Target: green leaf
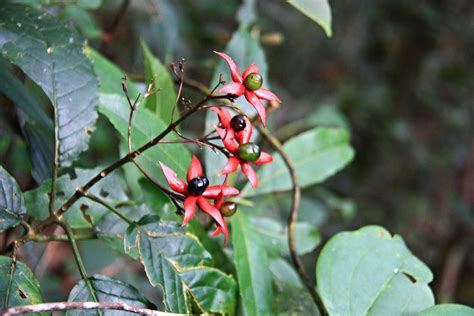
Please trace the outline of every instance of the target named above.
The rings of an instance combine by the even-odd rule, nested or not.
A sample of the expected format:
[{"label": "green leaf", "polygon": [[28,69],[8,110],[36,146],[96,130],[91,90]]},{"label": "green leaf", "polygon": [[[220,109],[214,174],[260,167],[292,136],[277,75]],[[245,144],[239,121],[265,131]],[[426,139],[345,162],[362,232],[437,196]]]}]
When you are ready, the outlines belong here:
[{"label": "green leaf", "polygon": [[[349,133],[344,129],[319,127],[298,135],[292,138],[285,143],[283,148],[288,155],[290,159],[294,164],[301,187],[305,187],[322,182],[326,179],[334,174],[348,164],[354,158],[354,152],[349,143]],[[257,173],[259,181],[259,189],[253,190],[248,183],[242,191],[241,195],[246,197],[258,195],[271,192],[290,190],[292,186],[289,173],[281,157],[275,153],[273,163],[262,166]]]},{"label": "green leaf", "polygon": [[0,46],[3,56],[18,66],[37,84],[41,87],[52,103],[55,110],[55,118],[57,131],[59,162],[61,166],[70,166],[80,153],[87,149],[90,131],[95,127],[96,116],[98,83],[89,60],[83,54],[84,41],[70,25],[30,7],[10,4],[3,4],[0,9]]},{"label": "green leaf", "polygon": [[[118,68],[92,49],[88,49],[86,53],[93,62],[95,71],[100,81],[100,101],[99,111],[109,119],[125,141],[127,141],[129,110],[129,106],[123,93],[121,84],[124,73]],[[173,144],[171,145],[162,145],[151,148],[138,157],[137,161],[141,163],[156,179],[162,179],[164,182],[164,177],[158,164],[159,160],[177,172],[178,176],[184,177],[191,160],[191,155],[185,146],[181,144]],[[134,118],[132,132],[132,141],[135,149],[153,138],[163,131],[169,125],[161,120],[141,105],[135,113]],[[128,80],[128,88],[131,98],[135,98],[139,92],[134,83]],[[171,135],[165,139],[177,139],[176,136]]]},{"label": "green leaf", "polygon": [[[287,228],[277,221],[269,218],[251,216],[250,220],[254,227],[256,232],[261,236],[264,245],[269,255],[276,256],[284,256],[289,255],[289,250],[287,236]],[[298,254],[302,255],[310,252],[319,244],[321,239],[319,233],[314,226],[306,222],[296,222],[295,227],[296,249]]]},{"label": "green leaf", "polygon": [[[228,43],[225,51],[234,61],[241,71],[244,71],[250,64],[254,63],[260,67],[260,73],[264,79],[263,87],[268,89],[267,64],[263,49],[260,45],[258,39],[253,36],[245,26],[242,26],[233,34],[231,39]],[[225,165],[227,160],[225,156],[221,154],[217,154],[212,151],[206,151],[205,156],[205,161],[207,169],[206,173],[211,183],[218,182],[224,178],[218,174]],[[227,63],[221,58],[216,55],[217,65],[214,70],[212,79],[210,85],[211,88],[218,84],[221,73],[227,82],[232,81],[229,69]],[[257,115],[255,109],[248,103],[244,97],[240,97],[235,100],[235,105],[250,116]],[[218,122],[216,114],[212,111],[207,111],[206,116],[206,130],[210,131],[214,129]]]},{"label": "green leaf", "polygon": [[60,13],[60,18],[66,21],[72,21],[79,31],[85,38],[92,39],[96,39],[101,37],[102,32],[99,28],[95,22],[93,18],[85,9],[75,6],[68,6]]},{"label": "green leaf", "polygon": [[131,227],[126,238],[128,244],[138,249],[140,259],[143,264],[150,283],[154,286],[160,284],[163,289],[165,299],[164,303],[167,311],[179,313],[190,313],[192,304],[191,299],[196,303],[203,312],[233,313],[236,303],[235,297],[236,285],[234,279],[218,270],[209,266],[211,262],[211,256],[198,241],[196,237],[190,234],[185,234],[183,227],[176,223],[166,222],[143,221]]},{"label": "green leaf", "polygon": [[42,299],[40,291],[40,286],[36,278],[33,273],[27,265],[17,260],[15,265],[10,257],[0,256],[0,310],[4,308],[18,306],[42,303]]},{"label": "green leaf", "polygon": [[[179,177],[184,177],[191,161],[191,155],[185,146],[181,144],[164,144],[150,148],[135,159],[158,180],[166,181],[158,164],[159,161],[163,162],[177,173]],[[162,132],[168,126],[147,109],[143,108],[139,108],[135,113],[132,128],[132,142],[135,149],[141,146]],[[100,102],[99,111],[108,118],[123,138],[127,140],[129,111],[129,107],[124,98],[115,94],[100,94]],[[177,137],[172,135],[164,139],[176,139]]]},{"label": "green leaf", "polygon": [[270,267],[273,277],[273,290],[274,294],[273,311],[273,315],[319,315],[319,312],[311,296],[301,282],[296,272],[290,264],[285,260],[281,258],[273,258],[270,262]]},{"label": "green leaf", "polygon": [[26,212],[24,198],[18,185],[15,179],[4,169],[0,165],[0,184],[1,188],[0,195],[0,232],[2,232],[9,228],[17,226],[21,221]]},{"label": "green leaf", "polygon": [[425,310],[418,314],[418,316],[443,316],[447,315],[452,316],[474,316],[474,309],[467,306],[456,304],[439,304],[441,305],[436,305],[429,308]]},{"label": "green leaf", "polygon": [[51,169],[54,156],[54,132],[52,120],[47,115],[35,97],[28,90],[17,77],[12,74],[8,69],[7,62],[0,58],[0,92],[14,102],[18,109],[17,112],[20,126],[28,142],[31,159],[34,167],[33,174],[36,181],[40,183],[51,176]]},{"label": "green leaf", "polygon": [[328,37],[332,37],[332,31],[331,22],[332,18],[331,13],[331,9],[328,0],[288,0],[288,3],[293,6],[302,13],[318,24],[322,27]]},{"label": "green leaf", "polygon": [[270,315],[272,308],[272,301],[273,297],[272,288],[272,277],[269,268],[269,264],[266,252],[259,235],[256,231],[243,212],[239,211],[232,218],[232,241],[234,248],[234,260],[237,272],[239,286],[239,290],[245,312],[248,315]]},{"label": "green leaf", "polygon": [[[171,121],[172,110],[176,101],[176,93],[174,89],[174,82],[168,70],[152,53],[144,41],[142,41],[142,47],[144,52],[145,62],[144,61],[146,82],[147,86],[154,80],[154,86],[157,91],[145,99],[144,106],[156,114],[160,119],[166,123]],[[174,118],[176,118],[179,111],[180,110],[176,109]]]},{"label": "green leaf", "polygon": [[356,231],[339,233],[330,239],[323,249],[318,260],[316,270],[318,289],[325,306],[331,315],[381,315],[394,314],[413,315],[433,305],[434,301],[433,293],[428,285],[434,277],[428,267],[411,253],[400,236],[392,236],[384,228],[377,226],[366,226]]},{"label": "green leaf", "polygon": [[[98,301],[103,302],[111,302],[109,303],[120,302],[125,303],[135,307],[154,309],[157,307],[149,301],[134,287],[128,284],[118,280],[115,280],[109,277],[101,275],[94,275],[89,278],[95,291]],[[82,279],[71,291],[68,298],[68,302],[87,302],[94,301],[85,282]],[[65,315],[96,315],[96,310],[69,310]],[[116,314],[134,316],[137,314],[110,310],[108,311],[104,311],[104,315],[118,315]]]},{"label": "green leaf", "polygon": [[[91,223],[97,223],[101,217],[110,212],[105,207],[85,198],[81,198],[78,202],[73,205],[64,216],[70,225],[74,228],[86,228],[91,227]],[[75,192],[76,188],[82,185],[102,170],[100,167],[95,169],[75,169],[74,177],[67,175],[63,175],[57,179],[57,194],[56,207],[59,207]],[[25,202],[28,213],[34,220],[45,220],[49,215],[49,194],[51,185],[51,181],[45,181],[41,186],[33,190],[25,192]],[[113,173],[103,179],[89,191],[95,195],[98,196],[113,205],[119,202],[129,200],[125,192],[125,186],[124,182],[117,173]]]}]

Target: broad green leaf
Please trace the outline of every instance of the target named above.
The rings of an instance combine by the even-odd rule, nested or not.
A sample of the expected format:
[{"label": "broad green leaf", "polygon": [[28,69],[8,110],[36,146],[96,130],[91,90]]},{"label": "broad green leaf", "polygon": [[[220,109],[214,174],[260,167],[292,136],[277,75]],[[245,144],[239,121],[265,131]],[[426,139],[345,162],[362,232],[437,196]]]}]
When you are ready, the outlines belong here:
[{"label": "broad green leaf", "polygon": [[84,9],[80,7],[76,6],[67,6],[61,13],[59,17],[66,21],[72,21],[79,31],[85,38],[92,39],[96,39],[101,37],[102,32],[97,25],[94,20],[92,16]]},{"label": "broad green leaf", "polygon": [[[268,88],[267,71],[267,64],[264,52],[259,43],[258,39],[253,36],[245,26],[241,26],[234,34],[226,46],[225,53],[231,57],[242,72],[251,64],[254,63],[260,67],[260,73],[264,79],[263,87]],[[222,182],[223,177],[219,175],[220,170],[225,166],[227,160],[224,155],[210,151],[206,151],[205,156],[205,161],[207,169],[207,175],[211,183]],[[216,55],[217,64],[214,70],[212,79],[210,85],[211,90],[219,81],[221,73],[227,82],[232,81],[229,68],[227,64],[223,59]],[[244,97],[240,97],[235,100],[235,104],[246,113],[250,116],[256,115],[254,108],[248,103]],[[206,131],[212,131],[218,123],[217,115],[212,111],[207,111],[206,118]]]},{"label": "broad green leaf", "polygon": [[311,296],[301,282],[294,268],[285,260],[281,258],[273,258],[270,262],[270,267],[273,277],[273,290],[274,294],[273,311],[273,315],[319,315],[319,312]]},{"label": "broad green leaf", "polygon": [[240,211],[233,215],[232,220],[232,241],[234,248],[234,260],[237,272],[239,291],[244,309],[247,315],[271,315],[273,297],[272,288],[272,277],[269,268],[269,262],[266,252],[259,235],[244,213]]},{"label": "broad green leaf", "polygon": [[433,293],[428,285],[434,277],[428,267],[411,253],[400,236],[393,236],[383,228],[378,226],[366,226],[356,231],[339,233],[330,239],[323,249],[317,262],[316,273],[318,289],[325,306],[331,315],[342,315],[346,316],[357,315],[414,315],[434,304]]},{"label": "broad green leaf", "polygon": [[454,316],[474,316],[474,309],[470,307],[462,305],[456,304],[439,304],[441,305],[436,305],[429,308],[425,310],[418,314],[418,316],[447,316],[445,315]]},{"label": "broad green leaf", "polygon": [[[129,106],[123,93],[121,84],[124,73],[118,68],[92,49],[88,49],[86,53],[93,62],[95,71],[100,81],[100,104],[99,111],[109,119],[125,141],[127,141],[129,110]],[[157,161],[161,161],[177,172],[178,176],[184,177],[191,160],[191,155],[185,146],[181,144],[165,144],[155,146],[142,154],[137,159],[155,178],[165,180]],[[132,141],[135,149],[142,145],[156,136],[164,130],[168,125],[143,106],[140,106],[134,116],[132,132]],[[138,94],[138,90],[132,82],[128,81],[128,88],[131,98],[135,98]],[[171,135],[166,139],[176,139],[176,136]]]},{"label": "broad green leaf", "polygon": [[154,222],[148,217],[129,227],[125,243],[131,249],[136,248],[143,264],[150,283],[154,286],[161,285],[164,293],[164,303],[167,311],[179,313],[191,313],[192,299],[200,308],[204,312],[228,313],[232,314],[235,308],[236,301],[235,297],[236,285],[233,278],[210,266],[211,262],[211,256],[199,242],[197,238],[190,234],[186,234],[183,227],[176,223],[166,222]]},{"label": "broad green leaf", "polygon": [[55,110],[55,119],[57,131],[59,162],[61,166],[70,166],[80,153],[87,149],[90,131],[94,128],[97,117],[97,98],[98,83],[89,60],[84,56],[83,51],[84,40],[70,25],[30,7],[10,4],[5,4],[0,7],[0,45],[3,57],[20,67],[33,81],[41,87],[50,100]]},{"label": "broad green leaf", "polygon": [[0,184],[1,188],[0,193],[0,232],[2,232],[9,228],[17,226],[21,221],[26,212],[24,198],[18,185],[15,179],[4,169],[0,165]]},{"label": "broad green leaf", "polygon": [[[153,80],[154,86],[157,91],[149,96],[144,102],[144,106],[154,112],[160,119],[166,123],[171,121],[172,110],[176,101],[176,93],[174,89],[174,82],[168,70],[152,53],[144,41],[142,41],[142,47],[144,52],[145,62],[144,60],[146,83],[148,86]],[[179,109],[175,109],[175,119],[179,110]]]},{"label": "broad green leaf", "polygon": [[[157,179],[165,180],[158,162],[163,162],[177,173],[179,177],[184,177],[191,161],[191,155],[184,145],[180,144],[159,144],[143,152],[136,160]],[[161,133],[167,126],[167,125],[145,108],[141,108],[135,112],[132,130],[132,142],[135,149],[141,146]],[[115,94],[100,94],[100,102],[99,111],[108,118],[123,138],[127,140],[129,111],[129,107],[124,98]],[[165,138],[168,139],[177,139],[172,135]]]},{"label": "broad green leaf", "polygon": [[323,28],[327,36],[330,37],[332,36],[332,29],[331,25],[332,21],[331,10],[328,0],[288,0],[288,3],[293,6],[302,13],[318,24]]},{"label": "broad green leaf", "polygon": [[[109,277],[101,275],[94,275],[89,278],[95,291],[98,301],[103,302],[111,302],[109,303],[120,302],[125,303],[135,307],[154,309],[157,308],[134,287],[128,284],[118,280],[115,280]],[[84,281],[82,279],[71,291],[68,298],[68,302],[88,302],[93,301],[89,289]],[[66,313],[66,315],[96,315],[96,310],[71,310]],[[135,316],[136,314],[130,312],[126,312],[113,310],[106,310],[103,315],[126,315]]]},{"label": "broad green leaf", "polygon": [[256,5],[256,0],[244,0],[238,10],[237,14],[237,18],[241,26],[248,26],[255,22],[257,20]]},{"label": "broad green leaf", "polygon": [[[300,185],[304,188],[310,185],[320,183],[337,172],[349,163],[354,158],[354,151],[349,143],[349,133],[344,129],[319,127],[293,137],[284,144],[284,149],[295,167]],[[242,196],[248,197],[276,191],[281,191],[290,190],[292,186],[290,176],[288,170],[281,157],[276,153],[273,154],[274,159],[272,163],[261,167],[257,173],[259,181],[259,189],[253,190],[248,183],[241,192]]]},{"label": "broad green leaf", "polygon": [[[109,212],[105,207],[85,198],[81,198],[78,202],[73,205],[64,216],[70,225],[74,228],[86,228],[91,226],[91,222],[96,224],[100,218]],[[75,174],[73,178],[68,175],[63,175],[57,179],[57,192],[56,207],[59,207],[75,192],[76,188],[82,185],[102,170],[100,167],[95,169],[75,169]],[[26,208],[30,216],[36,220],[45,220],[49,215],[49,194],[51,185],[51,181],[45,181],[41,186],[33,190],[25,192],[25,198]],[[112,204],[128,200],[125,190],[125,185],[122,179],[117,173],[112,173],[103,179],[89,191],[99,197]]]},{"label": "broad green leaf", "polygon": [[15,265],[11,257],[0,256],[0,310],[4,308],[18,306],[42,303],[42,299],[40,291],[40,286],[36,278],[33,273],[27,265],[17,260]]},{"label": "broad green leaf", "polygon": [[18,108],[17,112],[20,126],[29,145],[29,151],[34,168],[33,173],[34,178],[40,183],[51,176],[51,171],[54,155],[54,132],[52,120],[46,114],[41,105],[16,76],[13,75],[7,66],[7,62],[0,58],[0,92],[9,98]]},{"label": "broad green leaf", "polygon": [[[289,251],[286,226],[284,226],[277,221],[270,218],[251,216],[250,220],[254,227],[256,232],[261,236],[263,244],[267,250],[268,254],[274,256],[285,256],[289,255]],[[320,242],[320,236],[314,225],[306,222],[296,222],[295,227],[296,249],[298,254],[302,255],[312,251]]]}]

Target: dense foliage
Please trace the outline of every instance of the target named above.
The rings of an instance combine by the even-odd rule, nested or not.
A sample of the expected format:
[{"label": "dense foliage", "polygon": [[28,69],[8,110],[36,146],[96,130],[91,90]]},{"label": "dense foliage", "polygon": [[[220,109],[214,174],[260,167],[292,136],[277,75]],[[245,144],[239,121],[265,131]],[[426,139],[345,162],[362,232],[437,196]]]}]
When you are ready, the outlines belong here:
[{"label": "dense foliage", "polygon": [[[474,310],[461,304],[437,304],[432,286],[433,271],[408,248],[403,238],[378,225],[359,225],[350,231],[335,231],[329,217],[346,226],[356,213],[350,190],[362,172],[349,167],[353,180],[328,180],[360,157],[366,165],[371,162],[367,148],[361,148],[360,139],[351,140],[351,123],[335,105],[321,105],[295,120],[316,93],[301,74],[318,44],[288,26],[294,34],[292,51],[264,50],[263,45],[278,45],[282,34],[262,32],[272,23],[258,17],[256,0],[246,0],[236,5],[217,6],[210,1],[186,5],[163,0],[139,3],[104,1],[11,1],[0,4],[0,149],[0,235],[0,307],[8,314],[68,309],[69,314],[152,313],[156,310],[182,314],[209,313],[236,315],[474,315]],[[291,0],[283,6],[266,3],[271,16],[279,12],[315,31],[332,37],[331,8],[326,0]],[[217,26],[202,23],[201,9],[216,19],[236,16],[233,34],[215,44],[205,36],[219,37]],[[357,110],[355,129],[378,134],[381,121],[369,122],[364,113],[388,114],[366,103]],[[356,102],[359,84],[349,81],[341,84],[341,110]],[[469,210],[460,215],[466,232],[472,226]],[[406,137],[406,125],[393,123],[396,135]],[[384,91],[372,91],[368,99],[384,100]],[[328,82],[339,70],[329,65],[325,72]],[[271,80],[283,71],[287,87]],[[178,22],[192,36],[180,36]],[[108,17],[110,23],[100,28],[97,21]],[[179,59],[177,52],[185,52],[193,58]],[[289,63],[276,59],[280,53],[286,55]],[[431,90],[426,86],[419,92],[428,97]],[[293,66],[294,58],[300,58],[301,69]],[[384,192],[398,192],[397,188],[383,187]],[[152,19],[147,14],[148,5],[153,9]],[[463,125],[462,112],[457,119]],[[366,214],[372,221],[378,217]]]}]

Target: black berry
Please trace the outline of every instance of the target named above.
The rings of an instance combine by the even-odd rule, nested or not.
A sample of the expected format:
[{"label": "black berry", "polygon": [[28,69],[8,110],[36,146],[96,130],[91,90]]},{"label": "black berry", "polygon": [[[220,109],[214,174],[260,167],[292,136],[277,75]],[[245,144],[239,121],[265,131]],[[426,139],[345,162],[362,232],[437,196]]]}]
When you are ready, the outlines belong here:
[{"label": "black berry", "polygon": [[194,196],[198,196],[204,193],[204,192],[209,185],[209,181],[206,177],[202,176],[201,177],[197,177],[192,179],[188,182],[188,186],[187,190],[188,194]]}]

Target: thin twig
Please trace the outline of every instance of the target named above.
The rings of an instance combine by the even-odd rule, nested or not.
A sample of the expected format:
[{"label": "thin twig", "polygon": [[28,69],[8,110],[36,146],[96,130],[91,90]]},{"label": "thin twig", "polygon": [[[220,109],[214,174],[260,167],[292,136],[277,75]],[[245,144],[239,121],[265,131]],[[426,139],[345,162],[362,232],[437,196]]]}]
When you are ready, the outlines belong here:
[{"label": "thin twig", "polygon": [[12,307],[2,310],[0,314],[5,316],[10,315],[18,315],[30,313],[36,313],[50,311],[79,310],[116,310],[125,311],[138,314],[147,315],[157,315],[161,316],[172,315],[185,315],[181,314],[167,313],[131,305],[121,302],[53,302],[49,303],[45,303]]},{"label": "thin twig", "polygon": [[[46,235],[40,234],[36,234],[31,236],[30,236],[29,240],[36,242],[40,242],[61,241],[69,241],[67,235],[63,234]],[[74,237],[76,241],[79,240],[86,240],[97,239],[97,236],[92,230],[88,230],[84,232],[74,232]]]}]

